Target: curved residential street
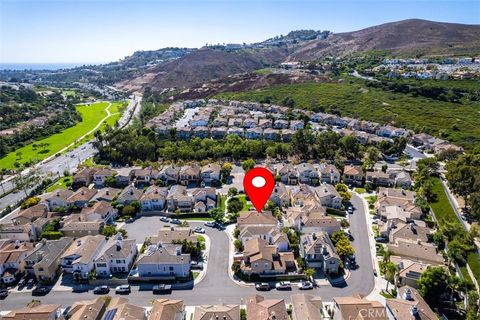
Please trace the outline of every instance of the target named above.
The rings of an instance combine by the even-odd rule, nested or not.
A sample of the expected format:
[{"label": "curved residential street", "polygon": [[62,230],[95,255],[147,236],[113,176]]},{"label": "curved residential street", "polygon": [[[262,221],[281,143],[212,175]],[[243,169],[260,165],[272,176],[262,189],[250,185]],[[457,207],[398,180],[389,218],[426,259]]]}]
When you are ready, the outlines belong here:
[{"label": "curved residential street", "polygon": [[[192,289],[184,290],[174,290],[172,294],[164,296],[166,297],[184,300],[187,305],[191,305],[223,303],[242,303],[246,296],[257,293],[254,288],[240,285],[232,281],[228,274],[229,262],[229,240],[226,232],[206,227],[205,230],[211,241],[210,253],[207,262],[208,266],[206,274],[202,281]],[[366,218],[362,199],[354,193],[351,201],[356,211],[350,216],[350,230],[355,239],[353,243],[356,250],[356,257],[359,267],[351,272],[346,283],[334,286],[321,286],[308,293],[320,296],[325,301],[331,301],[334,296],[349,296],[356,293],[367,295],[374,289],[374,279],[371,252],[369,246]],[[152,217],[143,217],[130,224],[126,224],[122,227],[128,231],[128,237],[137,239],[137,243],[142,243],[145,237],[156,234],[159,229],[164,225],[156,215]],[[45,303],[55,303],[67,305],[79,300],[93,298],[93,292],[74,293],[70,291],[53,291],[43,297],[35,297]],[[7,298],[0,302],[0,309],[5,310],[22,307],[32,299],[30,292],[11,292]],[[142,306],[148,306],[151,299],[155,297],[148,288],[140,291],[138,286],[132,286],[132,294],[128,295],[129,302]],[[274,290],[260,293],[266,297],[271,298],[282,298],[289,302],[291,294],[299,292],[295,285],[291,291],[279,291]],[[189,223],[192,228],[198,226],[203,226],[203,222],[193,221]]]}]

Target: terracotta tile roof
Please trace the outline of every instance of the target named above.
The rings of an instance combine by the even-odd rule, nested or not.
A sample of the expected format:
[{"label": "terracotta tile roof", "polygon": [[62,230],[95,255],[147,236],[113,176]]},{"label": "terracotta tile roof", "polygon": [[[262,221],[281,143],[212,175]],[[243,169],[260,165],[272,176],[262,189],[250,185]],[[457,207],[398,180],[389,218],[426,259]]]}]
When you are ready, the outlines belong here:
[{"label": "terracotta tile roof", "polygon": [[246,307],[247,319],[252,320],[288,320],[289,318],[286,308],[284,299],[266,299],[263,297],[258,295],[254,295],[246,298]]},{"label": "terracotta tile roof", "polygon": [[436,315],[420,295],[417,290],[408,286],[404,286],[399,289],[399,298],[393,299],[387,299],[386,304],[388,309],[394,316],[396,320],[435,320],[439,318]]},{"label": "terracotta tile roof", "polygon": [[154,301],[148,320],[176,320],[178,317],[178,315],[184,312],[184,305],[182,300],[158,299]]},{"label": "terracotta tile roof", "polygon": [[226,305],[222,304],[220,305],[208,305],[196,306],[194,314],[194,320],[214,320],[218,319],[227,320],[240,320],[240,309],[238,305]]},{"label": "terracotta tile roof", "polygon": [[293,308],[292,312],[296,319],[303,319],[307,320],[322,319],[321,312],[323,305],[322,301],[320,297],[306,294],[295,294],[291,296],[292,304],[292,308]]}]

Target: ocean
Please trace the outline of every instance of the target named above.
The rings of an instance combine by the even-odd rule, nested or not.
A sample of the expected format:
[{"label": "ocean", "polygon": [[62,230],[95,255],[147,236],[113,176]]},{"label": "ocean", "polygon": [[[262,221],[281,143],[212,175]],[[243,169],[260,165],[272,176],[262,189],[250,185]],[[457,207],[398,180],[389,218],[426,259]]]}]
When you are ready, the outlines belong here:
[{"label": "ocean", "polygon": [[100,64],[98,63],[0,63],[0,70],[55,70],[67,68],[72,68],[80,66],[87,65]]}]

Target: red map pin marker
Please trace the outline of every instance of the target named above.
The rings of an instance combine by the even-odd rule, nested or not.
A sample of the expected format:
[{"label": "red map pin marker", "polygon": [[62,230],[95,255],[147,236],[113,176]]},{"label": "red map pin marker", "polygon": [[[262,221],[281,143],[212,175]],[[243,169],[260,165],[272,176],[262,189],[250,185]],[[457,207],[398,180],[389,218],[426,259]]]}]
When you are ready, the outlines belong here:
[{"label": "red map pin marker", "polygon": [[260,213],[267,202],[274,188],[275,182],[274,178],[272,174],[268,169],[261,167],[255,167],[247,172],[244,178],[243,182],[244,188],[247,194],[257,211]]}]

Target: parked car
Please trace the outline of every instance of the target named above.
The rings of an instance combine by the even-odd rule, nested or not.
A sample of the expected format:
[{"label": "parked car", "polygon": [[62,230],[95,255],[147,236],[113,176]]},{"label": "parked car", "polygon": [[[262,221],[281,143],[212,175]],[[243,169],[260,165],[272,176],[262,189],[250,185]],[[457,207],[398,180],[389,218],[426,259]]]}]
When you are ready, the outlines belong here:
[{"label": "parked car", "polygon": [[200,227],[196,227],[194,230],[195,234],[196,233],[204,234],[205,233],[205,229]]},{"label": "parked car", "polygon": [[206,221],[204,225],[208,227],[211,227],[212,228],[216,226],[216,224],[217,223],[213,222],[208,221],[207,223]]},{"label": "parked car", "polygon": [[152,290],[153,294],[164,294],[171,293],[172,289],[172,286],[167,284],[158,284],[160,285],[155,285]]},{"label": "parked car", "polygon": [[291,290],[291,283],[288,281],[281,281],[283,282],[278,282],[275,286],[277,290]]},{"label": "parked car", "polygon": [[160,216],[160,221],[165,222],[169,223],[168,222],[170,221],[168,217],[162,216],[161,218]]},{"label": "parked car", "polygon": [[354,211],[352,206],[350,206],[347,208],[347,212],[350,214],[353,214],[353,210]]},{"label": "parked car", "polygon": [[130,285],[121,285],[116,287],[115,292],[117,294],[127,294],[131,293],[131,289]]},{"label": "parked car", "polygon": [[4,288],[0,288],[0,299],[5,299],[8,295],[9,294],[8,289]]},{"label": "parked car", "polygon": [[133,223],[135,220],[131,217],[129,218],[124,222],[127,223]]},{"label": "parked car", "polygon": [[180,223],[181,225],[181,221],[178,219],[172,219],[171,218],[170,223],[179,225]]},{"label": "parked car", "polygon": [[383,237],[378,237],[374,240],[377,242],[382,243],[387,243],[388,241],[388,239]]},{"label": "parked car", "polygon": [[347,233],[347,238],[348,236],[349,241],[354,241],[355,240],[352,234],[351,233]]},{"label": "parked car", "polygon": [[42,296],[46,295],[49,291],[50,290],[46,287],[42,286],[39,286],[32,290],[32,296]]},{"label": "parked car", "polygon": [[18,287],[25,287],[27,283],[27,280],[24,278],[22,278],[18,283]]},{"label": "parked car", "polygon": [[270,289],[270,285],[267,283],[256,283],[255,286],[256,290],[261,291],[269,291]]},{"label": "parked car", "polygon": [[31,278],[29,280],[28,278],[27,284],[27,288],[31,288],[33,287],[35,283],[35,279]]},{"label": "parked car", "polygon": [[194,270],[192,269],[199,270],[203,270],[203,262],[193,261],[191,261],[191,269]]},{"label": "parked car", "polygon": [[93,293],[96,294],[108,294],[110,290],[108,286],[104,285],[103,286],[99,286],[94,288]]},{"label": "parked car", "polygon": [[215,226],[216,228],[220,230],[225,230],[225,227],[223,223],[217,223],[216,221]]},{"label": "parked car", "polygon": [[303,281],[298,284],[298,288],[301,290],[308,290],[313,289],[313,284],[309,281]]}]

